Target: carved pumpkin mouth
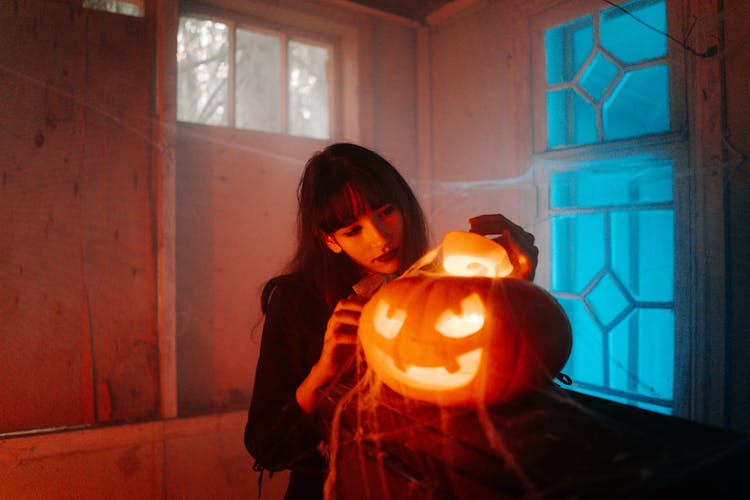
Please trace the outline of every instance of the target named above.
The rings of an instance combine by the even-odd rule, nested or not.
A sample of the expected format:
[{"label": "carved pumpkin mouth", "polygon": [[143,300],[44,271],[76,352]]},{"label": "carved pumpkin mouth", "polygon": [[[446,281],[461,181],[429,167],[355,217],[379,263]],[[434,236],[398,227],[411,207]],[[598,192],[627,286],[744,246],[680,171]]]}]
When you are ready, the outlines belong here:
[{"label": "carved pumpkin mouth", "polygon": [[414,388],[428,390],[442,390],[459,388],[467,385],[473,381],[479,370],[483,349],[478,348],[457,356],[456,361],[459,369],[451,373],[444,367],[424,367],[412,365],[406,365],[404,369],[399,368],[395,363],[392,357],[379,348],[374,347],[372,353],[376,359],[372,360],[388,371],[397,382],[408,385]]}]

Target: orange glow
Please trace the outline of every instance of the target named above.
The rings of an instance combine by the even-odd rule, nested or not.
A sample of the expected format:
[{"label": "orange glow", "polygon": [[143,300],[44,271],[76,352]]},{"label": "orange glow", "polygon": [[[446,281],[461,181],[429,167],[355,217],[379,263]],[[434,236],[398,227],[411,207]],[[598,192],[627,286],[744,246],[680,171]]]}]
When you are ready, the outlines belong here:
[{"label": "orange glow", "polygon": [[549,383],[566,362],[570,352],[572,337],[569,323],[562,309],[552,296],[529,281],[507,277],[513,269],[505,249],[496,242],[478,234],[466,232],[451,232],[446,235],[441,246],[425,255],[413,271],[383,285],[362,309],[358,334],[368,365],[386,386],[406,397],[440,405],[456,406],[505,401],[527,390]]},{"label": "orange glow", "polygon": [[379,299],[374,314],[373,321],[373,325],[377,333],[388,339],[392,339],[396,337],[400,331],[406,319],[406,312],[399,309],[395,310],[391,315],[388,314],[389,306],[387,302]]},{"label": "orange glow", "polygon": [[387,372],[388,385],[398,390],[407,387],[415,389],[431,391],[442,391],[461,388],[471,383],[475,378],[479,370],[482,356],[482,349],[476,349],[465,354],[457,356],[458,370],[452,373],[442,366],[438,367],[422,367],[414,365],[409,365],[403,370],[397,367],[392,357],[376,347],[372,352],[372,358],[377,363]]},{"label": "orange glow", "polygon": [[478,294],[474,293],[461,301],[461,314],[457,315],[450,310],[444,310],[437,319],[435,323],[435,329],[446,337],[453,338],[463,338],[480,331],[484,324],[484,307],[481,299]]},{"label": "orange glow", "polygon": [[471,276],[504,277],[509,275],[514,270],[505,249],[497,243],[485,237],[475,233],[459,231],[453,231],[446,234],[442,242],[443,252],[443,267],[448,274],[467,277]]}]

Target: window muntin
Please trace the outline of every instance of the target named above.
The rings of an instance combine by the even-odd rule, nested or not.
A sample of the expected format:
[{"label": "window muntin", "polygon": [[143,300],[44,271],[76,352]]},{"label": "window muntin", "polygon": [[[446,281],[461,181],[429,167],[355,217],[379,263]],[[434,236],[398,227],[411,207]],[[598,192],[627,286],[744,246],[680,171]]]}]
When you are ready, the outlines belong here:
[{"label": "window muntin", "polygon": [[319,138],[331,137],[331,121],[333,47],[327,43],[297,37],[285,32],[230,22],[181,15],[178,36],[178,120],[184,121]]}]

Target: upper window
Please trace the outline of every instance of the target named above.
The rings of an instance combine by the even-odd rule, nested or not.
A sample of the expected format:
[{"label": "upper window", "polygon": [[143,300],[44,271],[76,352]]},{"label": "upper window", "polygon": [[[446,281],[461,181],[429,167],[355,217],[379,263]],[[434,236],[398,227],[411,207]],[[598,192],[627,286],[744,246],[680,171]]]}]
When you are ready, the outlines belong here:
[{"label": "upper window", "polygon": [[667,59],[667,39],[662,33],[667,31],[666,8],[663,0],[647,0],[626,4],[627,10],[610,8],[595,14],[587,15],[545,31],[546,73],[546,99],[549,148],[588,144],[670,131],[669,82]]},{"label": "upper window", "polygon": [[177,49],[178,71],[178,120],[199,123],[325,139],[332,135],[333,46],[325,41],[299,37],[279,30],[222,20],[185,16],[180,16]]}]

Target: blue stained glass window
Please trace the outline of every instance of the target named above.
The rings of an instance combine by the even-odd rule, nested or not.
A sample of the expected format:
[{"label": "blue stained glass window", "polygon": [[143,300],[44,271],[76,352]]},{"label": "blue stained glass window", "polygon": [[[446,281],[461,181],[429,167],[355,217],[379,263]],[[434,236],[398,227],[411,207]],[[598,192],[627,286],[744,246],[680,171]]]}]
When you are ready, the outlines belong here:
[{"label": "blue stained glass window", "polygon": [[577,169],[552,173],[550,182],[551,238],[551,290],[568,314],[573,328],[573,353],[563,371],[572,377],[580,390],[667,413],[671,411],[673,395],[674,337],[673,289],[674,277],[674,215],[670,161],[657,159],[641,153],[630,156],[579,164]]},{"label": "blue stained glass window", "polygon": [[[573,351],[563,371],[574,379],[573,389],[659,412],[672,413],[674,394],[675,331],[674,326],[674,230],[673,161],[667,153],[656,157],[639,149],[634,140],[620,152],[602,160],[584,160],[587,147],[567,153],[562,169],[550,172],[548,206],[550,221],[550,289],[567,313],[573,329]],[[615,141],[671,131],[669,74],[666,36],[667,27],[666,0],[634,0],[617,7],[607,7],[545,31],[546,73],[547,149],[558,149]]]},{"label": "blue stained glass window", "polygon": [[600,12],[600,23],[593,24],[590,15],[547,30],[545,34],[548,148],[552,149],[641,136],[670,131],[669,74],[667,65],[666,10],[665,0],[639,0],[622,5],[629,13],[615,7]]}]

